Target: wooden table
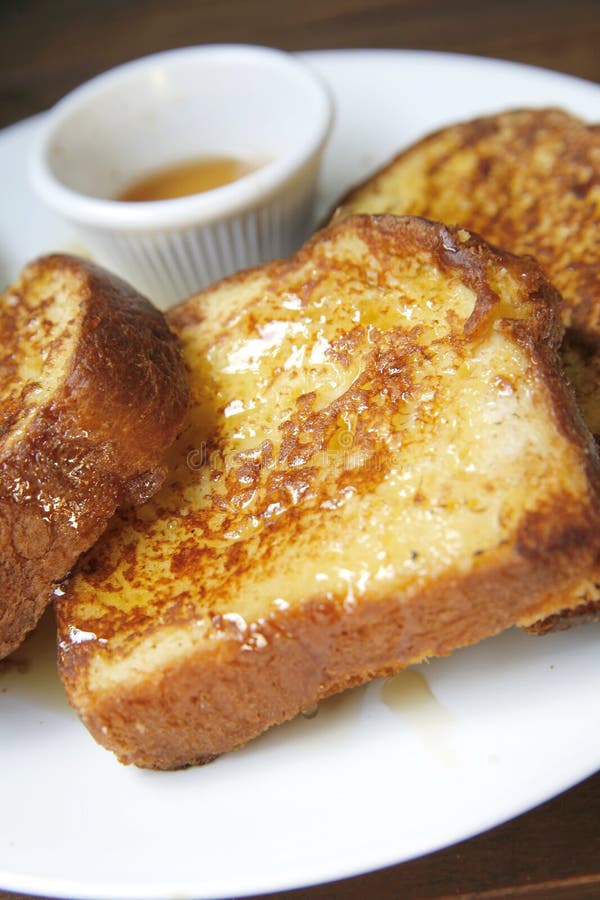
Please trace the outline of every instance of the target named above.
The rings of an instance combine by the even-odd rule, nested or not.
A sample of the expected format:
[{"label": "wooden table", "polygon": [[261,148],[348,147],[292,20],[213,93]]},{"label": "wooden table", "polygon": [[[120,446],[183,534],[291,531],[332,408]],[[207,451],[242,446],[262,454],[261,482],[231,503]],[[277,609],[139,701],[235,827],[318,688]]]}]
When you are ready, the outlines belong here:
[{"label": "wooden table", "polygon": [[[600,82],[600,0],[372,0],[304,0],[300,3],[271,0],[226,0],[198,2],[183,0],[4,0],[0,5],[0,127],[43,110],[78,83],[111,66],[131,58],[170,47],[209,42],[257,42],[291,50],[350,47],[383,47],[436,49],[472,53],[522,61],[560,70]],[[538,898],[542,900],[600,898],[600,773],[565,794],[519,818],[471,840],[403,865],[331,885],[271,895],[276,900],[363,900],[441,900],[445,898]],[[16,900],[15,895],[0,892],[0,900]]]}]

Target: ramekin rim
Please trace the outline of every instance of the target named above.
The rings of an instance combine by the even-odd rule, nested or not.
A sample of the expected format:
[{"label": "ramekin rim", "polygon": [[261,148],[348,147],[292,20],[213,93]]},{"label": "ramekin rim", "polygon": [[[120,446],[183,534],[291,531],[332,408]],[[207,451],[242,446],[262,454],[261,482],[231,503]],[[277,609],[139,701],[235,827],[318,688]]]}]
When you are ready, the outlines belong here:
[{"label": "ramekin rim", "polygon": [[[267,202],[319,156],[331,131],[333,120],[333,101],[329,87],[309,65],[290,53],[271,47],[249,44],[204,44],[165,50],[125,62],[98,75],[73,89],[45,113],[29,159],[30,177],[34,188],[50,207],[72,221],[85,226],[117,229],[123,231],[155,231],[208,223],[246,210],[263,200]],[[203,193],[166,200],[137,203],[95,197],[81,193],[63,184],[51,171],[47,156],[49,145],[66,118],[93,96],[100,93],[123,76],[170,58],[183,59],[199,55],[207,56],[240,55],[277,59],[313,90],[315,111],[311,117],[305,140],[290,151],[261,166],[232,183]]]}]

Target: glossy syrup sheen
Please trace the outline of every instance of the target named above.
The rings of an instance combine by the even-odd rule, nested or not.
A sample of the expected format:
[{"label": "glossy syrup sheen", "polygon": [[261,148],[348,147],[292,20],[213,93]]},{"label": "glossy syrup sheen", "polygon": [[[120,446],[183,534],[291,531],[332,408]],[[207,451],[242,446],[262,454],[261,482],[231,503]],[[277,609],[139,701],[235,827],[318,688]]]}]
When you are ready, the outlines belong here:
[{"label": "glossy syrup sheen", "polygon": [[171,199],[208,191],[231,183],[252,172],[257,167],[250,162],[230,157],[204,157],[178,163],[174,165],[158,169],[132,182],[118,197],[119,201],[132,202],[144,202]]},{"label": "glossy syrup sheen", "polygon": [[80,325],[75,304],[71,306],[60,277],[38,277],[29,273],[0,297],[0,437],[5,450],[22,436],[34,413],[64,375],[64,361],[77,338]]},{"label": "glossy syrup sheen", "polygon": [[563,297],[562,316],[568,331],[560,353],[590,430],[600,439],[600,325],[596,303],[600,292],[600,129],[557,109],[533,109],[512,111],[448,127],[415,144],[349,196],[334,214],[336,223],[352,213],[387,213],[416,215],[443,222],[460,222],[493,244],[517,254],[535,256]]},{"label": "glossy syrup sheen", "polygon": [[181,338],[192,379],[193,403],[188,422],[170,455],[170,475],[163,489],[146,505],[128,514],[98,545],[61,607],[63,641],[72,642],[73,625],[112,650],[129,651],[140,643],[139,671],[152,664],[155,652],[169,653],[169,639],[152,649],[158,621],[172,628],[192,621],[194,628],[171,632],[179,646],[211,631],[214,620],[233,630],[250,650],[266,639],[253,627],[266,616],[316,598],[340,602],[349,611],[363,598],[415,590],[454,566],[474,566],[485,551],[494,551],[519,523],[525,499],[532,508],[546,497],[549,486],[567,492],[579,489],[581,473],[571,458],[567,444],[548,417],[535,412],[546,402],[527,355],[497,323],[498,315],[514,319],[529,312],[520,278],[512,281],[504,268],[480,274],[498,288],[504,280],[505,302],[487,315],[476,337],[466,338],[464,328],[480,298],[468,282],[464,249],[445,243],[443,265],[426,249],[413,249],[407,227],[406,247],[365,227],[342,229],[314,244],[310,253],[227,282],[176,310],[169,319]]}]

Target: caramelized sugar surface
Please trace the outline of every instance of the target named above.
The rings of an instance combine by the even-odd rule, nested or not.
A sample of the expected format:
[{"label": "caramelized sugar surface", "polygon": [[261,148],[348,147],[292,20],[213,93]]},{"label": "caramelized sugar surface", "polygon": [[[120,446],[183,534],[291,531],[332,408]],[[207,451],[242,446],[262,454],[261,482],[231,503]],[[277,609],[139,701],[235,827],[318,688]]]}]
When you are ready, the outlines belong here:
[{"label": "caramelized sugar surface", "polygon": [[451,126],[429,136],[403,152],[391,164],[348,195],[332,217],[337,222],[354,213],[385,213],[418,215],[471,229],[492,243],[514,253],[534,255],[564,299],[563,320],[568,329],[563,349],[563,360],[589,427],[600,442],[600,157],[600,125],[589,125],[557,109],[529,109],[512,111]]},{"label": "caramelized sugar surface", "polygon": [[512,541],[525,511],[538,509],[552,490],[576,494],[585,482],[580,459],[548,409],[548,388],[531,357],[532,313],[537,308],[537,328],[551,312],[534,291],[530,264],[487,256],[465,231],[453,232],[422,221],[360,218],[320,236],[294,259],[230,279],[172,311],[171,322],[181,336],[193,389],[193,405],[185,429],[170,454],[171,475],[163,489],[148,504],[121,517],[85,561],[58,610],[64,644],[88,639],[101,651],[113,651],[113,660],[138,646],[137,673],[154,663],[153,633],[162,628],[164,652],[212,637],[217,627],[241,631],[273,612],[320,598],[333,599],[349,609],[363,597],[410,594],[445,572],[468,570]]},{"label": "caramelized sugar surface", "polygon": [[65,359],[69,359],[69,347],[76,343],[79,333],[78,308],[66,300],[67,293],[64,289],[64,280],[60,273],[36,275],[27,270],[19,282],[0,297],[0,435],[4,449],[8,449],[21,438],[36,409],[53,393],[64,374]]}]

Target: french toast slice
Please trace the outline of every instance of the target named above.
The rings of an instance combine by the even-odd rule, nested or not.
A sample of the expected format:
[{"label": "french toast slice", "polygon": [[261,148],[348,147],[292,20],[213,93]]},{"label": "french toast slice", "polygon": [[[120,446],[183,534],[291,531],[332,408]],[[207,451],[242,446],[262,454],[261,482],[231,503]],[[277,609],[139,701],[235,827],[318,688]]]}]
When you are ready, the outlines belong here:
[{"label": "french toast slice", "polygon": [[[338,205],[330,220],[336,223],[355,213],[385,213],[418,215],[471,229],[492,243],[517,254],[533,254],[563,297],[562,316],[566,329],[561,351],[562,361],[588,425],[600,443],[600,125],[590,125],[560,109],[517,109],[446,127],[417,142],[352,191]],[[567,598],[564,616],[551,621],[557,627],[600,616],[600,565],[597,573]],[[530,630],[542,632],[549,630],[551,622],[535,624]]]},{"label": "french toast slice", "polygon": [[59,633],[59,667],[70,701],[94,737],[126,763],[168,769],[209,761],[335,692],[434,655],[444,655],[517,623],[556,612],[558,594],[594,568],[600,539],[599,458],[559,366],[559,296],[535,263],[492,248],[468,232],[413,218],[357,216],[316,235],[296,256],[230,278],[171,310],[167,318],[181,340],[192,389],[192,407],[184,430],[169,454],[170,474],[162,489],[144,506],[120,512],[94,548],[84,556],[56,604]]},{"label": "french toast slice", "polygon": [[164,453],[179,431],[189,403],[189,391],[178,341],[160,313],[126,284],[86,261],[59,254],[42,258],[26,266],[17,282],[0,297],[0,658],[11,652],[37,623],[54,590],[84,550],[92,546],[120,503],[141,503],[156,491],[165,477]]}]

